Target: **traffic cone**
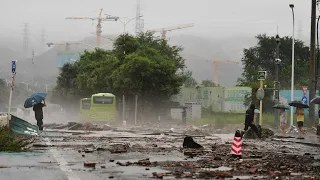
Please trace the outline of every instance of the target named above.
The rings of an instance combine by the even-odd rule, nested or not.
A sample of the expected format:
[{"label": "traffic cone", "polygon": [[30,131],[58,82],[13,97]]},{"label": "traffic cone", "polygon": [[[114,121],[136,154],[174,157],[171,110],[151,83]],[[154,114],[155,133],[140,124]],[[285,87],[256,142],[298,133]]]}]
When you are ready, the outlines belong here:
[{"label": "traffic cone", "polygon": [[240,130],[237,130],[235,134],[233,144],[232,142],[232,147],[231,151],[232,157],[241,158],[242,156],[242,138]]}]

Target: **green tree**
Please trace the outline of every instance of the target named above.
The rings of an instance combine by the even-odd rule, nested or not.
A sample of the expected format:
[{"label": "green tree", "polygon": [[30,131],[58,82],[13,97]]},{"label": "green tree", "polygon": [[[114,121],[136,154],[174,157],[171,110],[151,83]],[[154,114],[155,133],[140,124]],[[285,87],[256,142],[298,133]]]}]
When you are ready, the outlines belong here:
[{"label": "green tree", "polygon": [[[243,52],[244,54],[242,60],[244,66],[244,70],[242,74],[242,77],[238,79],[238,86],[244,86],[252,88],[252,92],[246,95],[246,100],[244,104],[246,107],[251,103],[258,105],[258,100],[256,99],[255,90],[259,87],[259,83],[257,79],[259,70],[263,70],[267,71],[267,78],[264,83],[267,87],[265,92],[264,105],[263,112],[273,111],[272,106],[274,105],[273,96],[273,82],[275,79],[275,56],[277,44],[274,36],[268,36],[264,34],[261,35],[257,35],[256,37],[258,41],[257,45],[244,50]],[[289,89],[291,84],[291,65],[292,43],[292,37],[280,37],[279,55],[281,60],[279,80],[281,84],[281,89]],[[296,40],[295,43],[295,85],[298,89],[303,85],[308,85],[308,67],[309,49],[302,41]]]},{"label": "green tree", "polygon": [[137,93],[139,96],[139,104],[142,106],[148,104],[148,107],[154,107],[154,105],[169,99],[172,95],[177,94],[184,82],[185,77],[183,73],[184,66],[184,60],[180,55],[181,47],[174,46],[170,46],[167,41],[153,36],[153,33],[142,33],[137,36],[133,36],[125,34],[118,37],[114,44],[114,49],[110,51],[99,49],[91,52],[85,51],[78,62],[64,65],[58,78],[55,92],[67,96],[69,95],[81,97],[87,96],[99,92],[113,92],[120,100],[122,95],[126,95],[126,101],[129,105],[133,103],[134,97]]},{"label": "green tree", "polygon": [[76,78],[76,82],[78,87],[78,94],[81,94],[83,96],[89,96],[92,94],[100,92],[114,92],[113,83],[111,76],[113,72],[117,67],[119,63],[116,57],[109,51],[101,49],[97,49],[91,52],[87,51],[82,55],[79,62],[77,62],[78,74]]},{"label": "green tree", "polygon": [[184,73],[185,77],[184,86],[187,87],[196,87],[198,85],[197,81],[193,78],[192,73],[193,75],[192,71],[189,70]]},{"label": "green tree", "polygon": [[[115,43],[115,48],[113,51],[119,60],[117,67],[112,74],[112,79],[115,92],[120,92],[126,96],[129,100],[129,104],[133,105],[134,95],[138,94],[141,107],[141,111],[144,111],[144,107],[160,109],[157,105],[164,101],[166,101],[173,95],[178,93],[184,81],[184,76],[182,73],[184,66],[184,60],[179,54],[182,48],[168,45],[166,40],[154,37],[152,33],[141,33],[136,37],[125,35],[120,36]],[[126,38],[125,45],[122,41]],[[125,46],[125,57],[123,51]]]},{"label": "green tree", "polygon": [[[258,41],[257,45],[244,50],[243,52],[244,54],[242,60],[244,66],[244,70],[241,78],[237,81],[241,84],[248,82],[257,82],[257,74],[259,70],[263,70],[267,71],[267,78],[273,81],[275,78],[275,66],[276,40],[274,36],[268,36],[264,34],[256,36]],[[302,41],[296,40],[295,43],[295,86],[299,87],[303,85],[307,85],[308,81],[308,67],[309,51],[309,47],[305,46]],[[281,61],[280,76],[280,80],[282,89],[290,88],[291,76],[291,65],[292,43],[292,38],[287,36],[280,38],[280,42],[279,51]]]},{"label": "green tree", "polygon": [[216,87],[216,84],[211,80],[202,80],[201,85],[205,87]]}]

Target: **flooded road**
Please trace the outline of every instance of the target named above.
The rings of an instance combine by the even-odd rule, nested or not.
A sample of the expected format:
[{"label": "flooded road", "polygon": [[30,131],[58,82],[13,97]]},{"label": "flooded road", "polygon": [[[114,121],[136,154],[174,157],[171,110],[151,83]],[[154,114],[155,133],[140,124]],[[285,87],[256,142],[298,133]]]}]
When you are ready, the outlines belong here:
[{"label": "flooded road", "polygon": [[193,134],[189,129],[187,133],[194,135],[193,139],[204,147],[203,149],[183,149],[182,145],[185,133],[185,128],[175,127],[174,132],[168,130],[150,129],[146,130],[135,128],[117,128],[105,131],[68,130],[64,129],[47,129],[32,145],[27,153],[0,153],[0,171],[1,179],[16,180],[16,179],[31,180],[37,179],[50,180],[83,180],[124,179],[128,180],[143,179],[205,179],[209,178],[242,179],[269,179],[285,177],[292,179],[304,179],[319,178],[320,166],[319,148],[303,144],[269,138],[265,140],[252,140],[244,139],[242,146],[242,159],[233,159],[230,155],[234,134],[213,134],[203,133],[198,129],[194,129]]}]

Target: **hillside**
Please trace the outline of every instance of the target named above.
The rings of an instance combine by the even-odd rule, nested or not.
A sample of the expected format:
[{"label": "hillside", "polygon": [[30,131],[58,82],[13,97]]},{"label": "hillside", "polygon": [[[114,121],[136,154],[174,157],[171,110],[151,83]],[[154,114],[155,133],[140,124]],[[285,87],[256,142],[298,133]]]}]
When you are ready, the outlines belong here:
[{"label": "hillside", "polygon": [[237,79],[241,76],[242,70],[241,60],[242,56],[242,50],[251,46],[256,43],[254,38],[240,37],[235,37],[220,39],[206,39],[195,36],[190,36],[183,35],[169,38],[169,43],[173,45],[181,45],[184,49],[182,55],[186,60],[186,65],[189,70],[193,71],[193,75],[195,79],[199,82],[205,79],[214,80],[214,65],[213,61],[218,60],[223,61],[228,60],[240,63],[238,64],[233,64],[219,63],[218,67],[219,75],[219,84],[222,86],[232,86],[236,84]]},{"label": "hillside", "polygon": [[[184,48],[182,55],[186,60],[186,65],[188,69],[192,71],[196,80],[200,82],[201,80],[208,79],[213,80],[214,72],[213,68],[214,66],[212,60],[228,60],[240,62],[242,56],[241,52],[243,48],[247,48],[255,43],[254,38],[238,37],[234,37],[227,39],[205,39],[200,37],[187,35],[177,36],[169,37],[169,44],[181,46]],[[11,65],[10,59],[19,59],[17,67],[18,74],[16,80],[21,82],[22,81],[29,82],[34,75],[35,80],[41,83],[55,83],[55,78],[58,74],[58,71],[56,59],[59,52],[65,51],[65,45],[61,45],[57,46],[54,46],[42,54],[36,55],[34,58],[34,65],[31,58],[24,58],[21,54],[8,49],[0,49],[1,57],[1,67],[3,69],[0,75],[10,78]],[[241,65],[233,64],[223,64],[219,64],[219,81],[221,85],[231,86],[235,84],[237,79],[241,76],[242,69]],[[71,44],[70,47],[70,51],[83,52],[84,49],[91,49],[93,48],[87,45],[95,46],[96,40],[95,35],[84,39],[78,42],[84,43],[79,45]],[[109,49],[112,45],[112,41],[109,39],[116,39],[115,35],[101,37],[101,46]],[[8,61],[3,61],[4,59],[8,59]]]}]

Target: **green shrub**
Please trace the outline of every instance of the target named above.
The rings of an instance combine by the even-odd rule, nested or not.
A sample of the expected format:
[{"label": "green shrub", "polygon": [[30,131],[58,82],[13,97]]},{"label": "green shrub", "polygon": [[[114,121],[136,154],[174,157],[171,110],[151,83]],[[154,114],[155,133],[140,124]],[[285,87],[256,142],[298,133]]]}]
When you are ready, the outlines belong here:
[{"label": "green shrub", "polygon": [[22,140],[7,127],[3,126],[4,127],[0,127],[0,152],[21,152],[23,147],[23,145]]}]

